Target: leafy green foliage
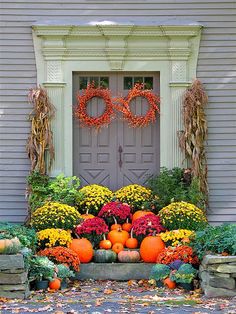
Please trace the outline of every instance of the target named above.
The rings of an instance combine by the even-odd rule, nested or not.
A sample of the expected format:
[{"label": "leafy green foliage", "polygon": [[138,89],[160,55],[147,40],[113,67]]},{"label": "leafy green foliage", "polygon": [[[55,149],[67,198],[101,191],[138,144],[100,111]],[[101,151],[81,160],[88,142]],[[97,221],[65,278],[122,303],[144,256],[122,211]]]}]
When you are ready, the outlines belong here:
[{"label": "leafy green foliage", "polygon": [[75,176],[69,177],[65,177],[62,173],[55,178],[50,178],[46,175],[43,175],[36,171],[34,171],[28,176],[27,180],[29,187],[29,205],[32,211],[34,211],[38,208],[43,206],[46,202],[58,202],[72,206],[75,206],[77,201],[83,199],[83,194],[79,190],[80,184],[80,180]]},{"label": "leafy green foliage", "polygon": [[196,232],[194,240],[191,244],[195,250],[199,258],[202,259],[205,254],[210,253],[221,253],[225,252],[231,255],[236,255],[236,224],[225,224],[220,226],[209,226],[205,229],[201,231]]},{"label": "leafy green foliage", "polygon": [[147,181],[147,185],[152,191],[154,198],[149,206],[154,206],[158,210],[170,204],[171,202],[184,201],[191,203],[201,208],[201,209],[205,209],[206,198],[204,196],[200,191],[199,180],[196,178],[191,179],[190,171],[186,171],[183,169],[177,167],[170,170],[166,168],[162,168],[160,175],[154,176]]},{"label": "leafy green foliage", "polygon": [[15,237],[17,237],[22,245],[22,246],[30,248],[34,251],[36,247],[37,241],[37,236],[35,230],[26,227],[21,225],[16,224],[4,223],[0,223],[0,239],[11,239]]},{"label": "leafy green foliage", "polygon": [[160,281],[168,277],[170,273],[171,270],[167,265],[163,264],[156,264],[152,267],[149,279],[153,279],[157,281]]},{"label": "leafy green foliage", "polygon": [[180,266],[178,270],[172,272],[170,277],[171,279],[172,280],[178,283],[191,283],[194,278],[195,278],[197,274],[197,270],[190,264],[186,263]]},{"label": "leafy green foliage", "polygon": [[39,280],[46,279],[50,280],[54,277],[55,269],[55,264],[46,257],[42,256],[34,256],[31,260],[30,264],[30,268],[29,277],[35,278]]},{"label": "leafy green foliage", "polygon": [[61,279],[66,279],[72,277],[76,276],[75,275],[75,273],[66,266],[62,264],[58,264],[57,267],[57,277]]}]

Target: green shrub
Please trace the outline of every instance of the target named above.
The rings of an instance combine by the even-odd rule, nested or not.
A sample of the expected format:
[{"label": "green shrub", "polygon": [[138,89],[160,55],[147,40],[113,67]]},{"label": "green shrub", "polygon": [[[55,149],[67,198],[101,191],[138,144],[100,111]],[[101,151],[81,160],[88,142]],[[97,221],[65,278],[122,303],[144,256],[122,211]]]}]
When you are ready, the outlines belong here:
[{"label": "green shrub", "polygon": [[236,255],[236,224],[224,224],[220,226],[209,226],[204,230],[196,232],[194,240],[191,244],[195,250],[199,258],[202,259],[205,254],[210,253],[214,253],[212,254],[218,253],[220,254],[224,252],[228,253],[230,255]]},{"label": "green shrub", "polygon": [[190,171],[175,167],[171,171],[166,168],[162,168],[160,174],[152,177],[147,181],[147,185],[152,191],[154,198],[149,206],[153,205],[158,210],[168,205],[172,202],[185,201],[193,204],[201,208],[201,209],[205,209],[206,205],[206,197],[200,192],[199,181],[196,177],[192,179]]},{"label": "green shrub", "polygon": [[29,205],[32,211],[33,211],[42,206],[47,202],[51,201],[54,202],[58,202],[72,206],[75,206],[78,200],[82,199],[83,195],[79,191],[80,184],[80,180],[76,176],[70,177],[65,177],[62,173],[55,178],[49,178],[49,176],[40,174],[39,172],[35,171],[28,176],[27,180],[29,187],[28,191],[29,197]]},{"label": "green shrub", "polygon": [[30,248],[34,251],[36,247],[37,241],[37,236],[35,230],[32,229],[21,225],[16,224],[4,223],[0,223],[0,239],[11,239],[15,237],[17,237],[22,245],[23,247],[27,247]]}]

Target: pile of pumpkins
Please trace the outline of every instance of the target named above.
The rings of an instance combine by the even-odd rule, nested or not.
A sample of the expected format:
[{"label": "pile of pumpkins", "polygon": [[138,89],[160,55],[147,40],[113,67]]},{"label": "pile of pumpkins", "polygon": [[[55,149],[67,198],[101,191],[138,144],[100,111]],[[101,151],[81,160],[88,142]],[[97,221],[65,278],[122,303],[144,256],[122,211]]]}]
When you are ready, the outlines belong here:
[{"label": "pile of pumpkins", "polygon": [[[132,230],[132,224],[127,221],[127,222],[121,225],[116,222],[110,227],[110,231],[107,235],[107,239],[104,234],[103,240],[99,244],[99,250],[93,250],[93,247],[90,241],[84,238],[80,239],[73,239],[70,248],[75,251],[78,255],[80,259],[81,263],[88,263],[92,261],[92,260],[96,263],[112,263],[118,261],[122,263],[136,263],[142,261],[148,263],[156,263],[156,260],[160,252],[165,248],[165,244],[162,240],[159,235],[148,236],[144,238],[140,245],[140,249],[138,249],[139,244],[137,239],[133,237]],[[136,212],[136,218],[134,215],[133,220],[139,218],[144,212],[140,211],[142,213]],[[151,212],[145,212],[145,215],[146,214]]]}]

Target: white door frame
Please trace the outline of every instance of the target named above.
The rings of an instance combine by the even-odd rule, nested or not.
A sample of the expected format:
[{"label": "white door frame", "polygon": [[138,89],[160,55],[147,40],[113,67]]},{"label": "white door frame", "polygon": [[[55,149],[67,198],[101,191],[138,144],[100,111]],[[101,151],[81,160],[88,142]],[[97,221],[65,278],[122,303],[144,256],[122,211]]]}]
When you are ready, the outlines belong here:
[{"label": "white door frame", "polygon": [[181,111],[182,94],[196,76],[196,72],[201,30],[202,26],[198,24],[180,25],[122,25],[118,24],[114,25],[100,23],[95,25],[33,25],[33,34],[37,72],[37,83],[46,87],[50,98],[56,108],[56,116],[53,124],[55,155],[55,160],[51,174],[53,176],[62,173],[68,176],[73,175],[73,151],[72,132],[73,128],[72,117],[72,71],[84,72],[95,71],[101,72],[110,71],[143,72],[141,71],[160,72],[160,91],[161,99],[160,130],[160,166],[170,168],[177,166],[183,166],[183,155],[179,148],[177,131],[182,130]]}]

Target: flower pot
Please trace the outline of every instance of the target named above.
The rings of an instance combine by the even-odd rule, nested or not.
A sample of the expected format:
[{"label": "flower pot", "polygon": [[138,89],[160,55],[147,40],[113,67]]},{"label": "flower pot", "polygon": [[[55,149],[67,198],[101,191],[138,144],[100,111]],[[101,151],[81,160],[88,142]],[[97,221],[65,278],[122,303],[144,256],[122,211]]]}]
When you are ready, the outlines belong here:
[{"label": "flower pot", "polygon": [[165,286],[164,285],[162,281],[158,280],[157,282],[156,280],[156,287],[160,288]]},{"label": "flower pot", "polygon": [[48,288],[49,282],[48,280],[36,280],[35,283],[35,289],[38,290],[46,290]]},{"label": "flower pot", "polygon": [[177,285],[187,291],[191,291],[194,290],[193,282],[189,283],[180,283]]},{"label": "flower pot", "polygon": [[60,290],[62,290],[68,288],[68,283],[66,279],[64,279],[61,281],[61,285]]}]

